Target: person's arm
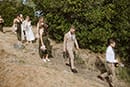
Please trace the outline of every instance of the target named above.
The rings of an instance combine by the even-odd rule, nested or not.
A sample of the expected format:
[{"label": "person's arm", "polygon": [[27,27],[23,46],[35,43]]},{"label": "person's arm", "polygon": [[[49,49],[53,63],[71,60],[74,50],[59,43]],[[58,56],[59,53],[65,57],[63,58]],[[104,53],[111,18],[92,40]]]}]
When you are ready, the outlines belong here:
[{"label": "person's arm", "polygon": [[77,49],[79,49],[79,47],[76,37],[75,38],[75,44]]},{"label": "person's arm", "polygon": [[63,48],[63,51],[66,52],[66,41],[67,43],[66,33],[64,36]]},{"label": "person's arm", "polygon": [[27,22],[30,24],[27,25],[31,26],[31,21]]},{"label": "person's arm", "polygon": [[[17,19],[14,19],[13,22],[13,27],[16,28],[18,26],[16,25]],[[16,30],[16,29],[15,28],[15,30]]]},{"label": "person's arm", "polygon": [[13,24],[15,24],[16,20],[15,18],[13,21]]},{"label": "person's arm", "polygon": [[37,31],[37,34],[39,34],[39,23],[37,23],[37,29],[36,27]]}]

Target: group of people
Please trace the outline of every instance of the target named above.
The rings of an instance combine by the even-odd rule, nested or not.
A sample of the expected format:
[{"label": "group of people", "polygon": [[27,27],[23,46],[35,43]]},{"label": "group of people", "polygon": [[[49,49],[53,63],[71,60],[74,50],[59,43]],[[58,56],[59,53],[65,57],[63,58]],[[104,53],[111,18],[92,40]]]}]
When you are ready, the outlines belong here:
[{"label": "group of people", "polygon": [[[32,30],[31,21],[29,16],[26,16],[25,21],[22,14],[19,15],[17,15],[13,22],[13,32],[15,32],[17,36],[18,41],[21,42],[26,42],[24,41],[31,42],[32,44],[33,39],[34,41],[36,37],[37,38],[39,43],[39,55],[41,58],[43,62],[47,62],[50,61],[49,57],[52,56],[51,52],[51,48],[52,48],[50,44],[50,42],[48,38],[48,26],[45,22],[44,18],[42,17],[40,17],[38,22],[37,23],[37,28],[36,28],[37,30],[36,35],[34,35]],[[79,50],[79,46],[75,35],[75,27],[73,26],[71,26],[69,32],[67,32],[64,36],[64,40],[63,49],[64,53],[65,53],[70,56],[69,57],[66,62],[65,64],[70,66],[72,72],[76,73],[78,72],[74,64],[74,53],[73,53],[75,49],[75,45],[78,51]]]},{"label": "group of people", "polygon": [[29,16],[26,16],[25,21],[23,15],[21,14],[19,15],[17,15],[15,19],[13,21],[13,33],[14,31],[17,35],[17,38],[19,42],[22,42],[26,40],[28,44],[29,43],[32,43],[33,40],[35,40],[35,37],[33,32],[32,29],[31,21]]},{"label": "group of people", "polygon": [[[117,87],[117,81],[115,69],[115,65],[118,64],[123,67],[124,67],[124,65],[118,61],[115,57],[115,54],[114,49],[116,45],[116,41],[112,38],[111,38],[109,39],[108,40],[108,46],[106,50],[106,59],[104,64],[105,66],[106,72],[103,73],[97,76],[98,78],[104,81],[106,78],[106,77],[108,78],[110,87]],[[70,31],[65,34],[64,37],[63,49],[64,53],[68,55],[68,59],[66,63],[66,65],[69,65],[71,69],[72,72],[76,73],[78,72],[75,66],[74,65],[74,55],[75,47],[78,51],[79,50],[79,46],[77,41],[76,38],[75,31],[75,27],[73,26],[71,26]]]},{"label": "group of people", "polygon": [[[43,62],[47,62],[50,61],[49,56],[52,56],[51,51],[51,47],[50,42],[48,38],[48,26],[45,22],[44,18],[42,17],[40,17],[38,22],[37,23],[37,31],[35,36],[32,30],[32,28],[31,21],[29,16],[26,16],[25,21],[22,14],[18,15],[17,15],[13,22],[13,33],[14,31],[17,35],[17,37],[18,41],[22,42],[26,40],[29,43],[33,43],[31,42],[37,38],[39,42],[39,54]],[[63,52],[65,55],[69,55],[66,57],[68,57],[65,64],[70,66],[71,71],[74,73],[78,73],[78,71],[75,66],[74,63],[74,55],[75,47],[78,51],[79,50],[79,46],[76,38],[75,31],[75,27],[73,26],[71,26],[69,31],[64,35],[63,48]],[[115,59],[115,55],[114,48],[116,44],[114,40],[113,39],[109,39],[108,42],[108,47],[106,51],[106,60],[105,64],[107,72],[103,73],[97,77],[104,81],[105,77],[109,77],[111,80],[111,87],[114,87],[114,82],[116,77],[115,72],[115,63],[120,63]],[[3,29],[2,29],[4,21],[0,15],[0,30],[3,31]]]},{"label": "group of people", "polygon": [[43,17],[40,17],[38,22],[37,23],[37,31],[35,36],[32,29],[31,21],[29,16],[26,16],[25,21],[23,15],[21,14],[18,15],[17,15],[15,19],[13,21],[13,32],[16,33],[18,41],[20,41],[17,43],[21,43],[20,44],[25,42],[30,43],[31,43],[35,40],[37,39],[39,42],[39,54],[41,58],[43,61],[44,62],[50,61],[49,56],[53,56],[51,54],[51,47],[50,42],[48,38],[48,26],[45,22]]}]

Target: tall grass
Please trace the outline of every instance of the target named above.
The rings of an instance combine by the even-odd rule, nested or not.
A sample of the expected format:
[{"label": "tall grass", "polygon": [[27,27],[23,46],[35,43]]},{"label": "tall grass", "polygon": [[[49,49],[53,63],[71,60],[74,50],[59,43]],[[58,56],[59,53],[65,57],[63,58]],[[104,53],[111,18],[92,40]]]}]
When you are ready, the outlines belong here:
[{"label": "tall grass", "polygon": [[118,78],[127,82],[130,83],[130,68],[126,67],[119,67],[118,70]]}]

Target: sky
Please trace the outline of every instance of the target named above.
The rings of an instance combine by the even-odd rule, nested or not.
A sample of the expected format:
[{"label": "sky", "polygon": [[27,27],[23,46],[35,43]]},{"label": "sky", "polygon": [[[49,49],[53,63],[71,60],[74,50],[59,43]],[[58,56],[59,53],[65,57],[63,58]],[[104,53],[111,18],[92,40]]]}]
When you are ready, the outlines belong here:
[{"label": "sky", "polygon": [[22,0],[23,2],[24,5],[27,1],[28,0]]}]

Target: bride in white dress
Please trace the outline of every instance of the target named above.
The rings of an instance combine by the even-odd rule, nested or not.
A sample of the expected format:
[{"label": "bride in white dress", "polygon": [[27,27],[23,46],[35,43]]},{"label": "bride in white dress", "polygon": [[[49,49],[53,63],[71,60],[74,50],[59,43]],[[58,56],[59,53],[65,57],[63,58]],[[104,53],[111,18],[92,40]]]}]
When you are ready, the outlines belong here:
[{"label": "bride in white dress", "polygon": [[26,37],[27,42],[31,42],[31,44],[33,40],[35,40],[34,34],[32,30],[32,25],[31,24],[30,17],[28,16],[26,16],[26,18],[24,22],[24,26]]}]

